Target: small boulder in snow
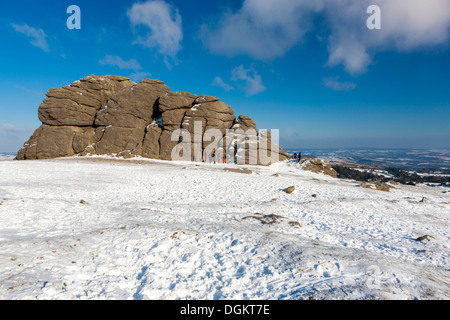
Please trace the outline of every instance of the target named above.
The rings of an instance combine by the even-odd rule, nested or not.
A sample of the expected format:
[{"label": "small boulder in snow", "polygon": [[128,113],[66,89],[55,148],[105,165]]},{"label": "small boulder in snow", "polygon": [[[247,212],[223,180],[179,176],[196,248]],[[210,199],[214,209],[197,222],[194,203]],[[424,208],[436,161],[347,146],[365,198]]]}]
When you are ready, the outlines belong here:
[{"label": "small boulder in snow", "polygon": [[283,191],[288,194],[291,194],[295,189],[295,187],[294,186],[290,186],[290,187],[284,189]]},{"label": "small boulder in snow", "polygon": [[434,237],[430,235],[426,235],[419,237],[415,240],[421,242],[425,240],[430,240],[430,238],[434,239]]}]

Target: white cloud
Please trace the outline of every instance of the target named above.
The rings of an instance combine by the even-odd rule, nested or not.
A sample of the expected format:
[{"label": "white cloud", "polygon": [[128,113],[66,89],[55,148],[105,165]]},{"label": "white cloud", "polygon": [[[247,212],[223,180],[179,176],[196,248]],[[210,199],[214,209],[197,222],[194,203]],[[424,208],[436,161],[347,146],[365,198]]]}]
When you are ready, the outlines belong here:
[{"label": "white cloud", "polygon": [[384,0],[379,0],[383,15],[382,23],[384,32],[382,33],[382,37],[394,42],[396,47],[402,50],[408,50],[419,46],[445,43],[449,40],[450,16],[450,1],[446,0],[398,0],[394,1]]},{"label": "white cloud", "polygon": [[221,77],[217,76],[216,76],[211,84],[213,86],[217,86],[222,88],[227,92],[234,90],[234,87],[224,82]]},{"label": "white cloud", "polygon": [[157,49],[158,53],[174,58],[181,48],[181,42],[183,38],[182,25],[182,19],[177,9],[164,1],[160,0],[152,0],[150,1],[135,3],[127,12],[128,17],[133,27],[143,26],[146,33],[137,37],[136,42],[146,47]]},{"label": "white cloud", "polygon": [[313,1],[277,0],[246,0],[240,10],[235,13],[227,12],[216,23],[201,25],[199,35],[205,46],[209,48],[211,52],[228,56],[247,55],[260,60],[268,60],[282,56],[301,40],[310,27],[310,13],[316,11],[319,6]]},{"label": "white cloud", "polygon": [[349,34],[347,37],[342,35],[335,37],[330,37],[328,49],[329,53],[329,58],[326,65],[332,67],[342,64],[347,72],[351,74],[359,74],[367,71],[368,67],[371,63],[372,59],[367,50],[367,46],[355,39],[354,36]]},{"label": "white cloud", "polygon": [[34,129],[26,126],[22,124],[23,125],[18,125],[7,123],[0,122],[0,152],[16,152],[22,147],[24,142],[27,141],[32,134]]},{"label": "white cloud", "polygon": [[34,46],[35,46],[41,49],[45,52],[49,52],[50,50],[49,46],[46,39],[47,37],[46,33],[41,29],[37,29],[29,26],[27,24],[21,25],[16,25],[18,24],[11,23],[12,28],[13,27],[15,31],[25,35],[30,39],[30,43]]},{"label": "white cloud", "polygon": [[348,91],[353,90],[356,88],[356,84],[352,82],[343,82],[338,80],[340,79],[336,78],[325,78],[322,80],[322,84],[326,87],[332,90],[337,91]]},{"label": "white cloud", "polygon": [[251,96],[262,92],[266,90],[266,87],[263,85],[261,76],[253,69],[246,69],[242,64],[232,70],[232,75],[231,80],[238,82],[243,82],[244,84],[243,88],[247,96]]},{"label": "white cloud", "polygon": [[131,70],[135,72],[128,76],[132,81],[137,83],[141,81],[143,78],[147,78],[151,76],[151,73],[142,71],[140,71],[142,68],[138,61],[135,59],[131,59],[126,61],[119,56],[106,55],[103,59],[99,60],[99,63],[103,66],[112,66],[117,67],[121,70]]},{"label": "white cloud", "polygon": [[141,65],[139,64],[137,60],[133,59],[126,61],[124,60],[119,56],[106,55],[104,58],[99,61],[99,63],[103,66],[107,66],[105,65],[112,66],[116,66],[120,68],[118,69],[125,70],[138,70],[142,69]]},{"label": "white cloud", "polygon": [[[365,72],[372,62],[373,57],[379,52],[388,50],[409,51],[437,45],[448,45],[450,24],[450,0],[321,0],[244,0],[242,7],[235,12],[227,11],[216,21],[200,26],[199,35],[205,46],[214,54],[229,56],[246,55],[259,60],[271,60],[283,56],[296,45],[301,45],[307,32],[325,32],[329,35],[327,39],[329,58],[326,64],[331,67],[342,65],[349,74],[356,74]],[[381,30],[370,30],[365,26],[369,16],[366,11],[370,5],[378,5],[381,9]],[[312,23],[320,14],[320,22],[316,27]]]},{"label": "white cloud", "polygon": [[[400,52],[419,50],[425,47],[447,44],[450,38],[449,30],[450,26],[450,1],[446,0],[358,0],[344,0],[338,3],[328,0],[325,13],[331,33],[328,45],[329,55],[328,66],[343,65],[346,71],[351,74],[358,74],[366,71],[376,53],[388,50],[396,50]],[[381,30],[370,30],[365,27],[368,14],[363,14],[370,4],[378,5],[381,9]]]},{"label": "white cloud", "polygon": [[39,97],[45,97],[45,92],[43,92],[36,90],[30,89],[19,85],[15,85],[15,88],[22,90],[22,91],[34,96]]},{"label": "white cloud", "polygon": [[12,124],[8,123],[4,123],[0,122],[0,129],[3,130],[10,132],[20,131],[20,127],[18,127]]},{"label": "white cloud", "polygon": [[135,72],[129,76],[129,77],[132,81],[137,83],[141,81],[143,78],[147,78],[151,76],[151,73],[145,72],[137,71]]}]

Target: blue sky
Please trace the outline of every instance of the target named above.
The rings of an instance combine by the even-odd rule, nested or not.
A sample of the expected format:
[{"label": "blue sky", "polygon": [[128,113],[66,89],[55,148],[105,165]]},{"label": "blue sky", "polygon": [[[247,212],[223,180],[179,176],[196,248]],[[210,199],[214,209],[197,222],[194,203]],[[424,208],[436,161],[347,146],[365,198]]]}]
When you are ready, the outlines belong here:
[{"label": "blue sky", "polygon": [[[131,77],[135,82],[144,77],[163,80],[172,90],[217,96],[234,109],[237,115],[243,114],[251,116],[261,129],[280,129],[280,144],[286,148],[329,148],[360,147],[401,148],[450,148],[450,1],[446,0],[321,0],[311,1],[303,0],[153,1],[61,1],[16,1],[0,2],[0,33],[3,44],[0,53],[0,152],[17,151],[41,123],[36,113],[48,89],[63,86],[88,75],[116,74]],[[365,11],[373,3],[381,8],[381,30],[369,30],[365,24],[370,15]],[[71,4],[81,8],[81,30],[69,30],[65,23],[70,16],[66,11]]]}]

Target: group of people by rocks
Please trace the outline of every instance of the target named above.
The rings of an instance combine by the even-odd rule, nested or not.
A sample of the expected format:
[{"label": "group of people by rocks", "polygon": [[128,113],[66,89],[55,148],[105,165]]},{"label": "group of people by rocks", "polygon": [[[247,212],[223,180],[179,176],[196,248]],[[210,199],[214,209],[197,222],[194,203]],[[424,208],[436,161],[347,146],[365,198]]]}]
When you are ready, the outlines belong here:
[{"label": "group of people by rocks", "polygon": [[209,155],[205,150],[204,155],[204,157],[203,162],[208,163],[215,163],[213,164],[220,163],[224,163],[222,164],[230,163],[234,163],[234,158],[228,154],[224,155],[221,157],[218,155],[217,155],[215,150],[213,150]]},{"label": "group of people by rocks", "polygon": [[[221,157],[217,155],[215,150],[212,150],[209,154],[205,150],[203,157],[203,162],[208,163],[215,163],[213,164],[220,163],[225,163],[223,164],[230,163],[234,163],[234,159],[229,155],[228,154],[224,155]],[[295,162],[300,163],[302,159],[302,152],[297,152],[292,155],[291,154],[291,159]]]},{"label": "group of people by rocks", "polygon": [[292,157],[291,155],[291,159],[292,159],[297,162],[300,163],[302,158],[302,153],[300,152],[298,153],[294,153]]}]

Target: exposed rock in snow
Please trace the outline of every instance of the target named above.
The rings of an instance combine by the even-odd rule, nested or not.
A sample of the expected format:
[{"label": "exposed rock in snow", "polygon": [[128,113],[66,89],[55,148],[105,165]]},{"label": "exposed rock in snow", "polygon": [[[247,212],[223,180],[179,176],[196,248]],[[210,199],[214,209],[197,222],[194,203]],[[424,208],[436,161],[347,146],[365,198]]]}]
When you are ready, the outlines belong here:
[{"label": "exposed rock in snow", "polygon": [[[183,150],[183,157],[192,161],[204,161],[204,150],[209,154],[213,149],[218,152],[218,160],[222,161],[222,154],[245,163],[266,165],[289,158],[287,154],[278,146],[271,147],[271,138],[261,135],[246,144],[256,143],[256,150],[261,149],[262,156],[247,156],[244,151],[241,158],[235,156],[236,144],[224,145],[233,139],[230,129],[256,129],[256,124],[247,116],[240,116],[237,120],[233,109],[215,97],[203,95],[200,96],[185,92],[172,92],[162,81],[153,79],[143,79],[138,85],[124,77],[110,75],[101,77],[91,75],[62,88],[49,90],[47,97],[39,109],[39,117],[43,124],[18,153],[17,160],[48,159],[67,156],[92,154],[107,155],[124,153],[131,156],[139,156],[172,161],[176,146]],[[265,153],[274,151],[274,157],[270,158],[264,157]],[[81,131],[89,133],[89,138],[82,136]],[[248,137],[249,133],[244,132],[243,137]],[[187,141],[186,134],[191,138]],[[99,134],[92,135],[94,131]]]}]

